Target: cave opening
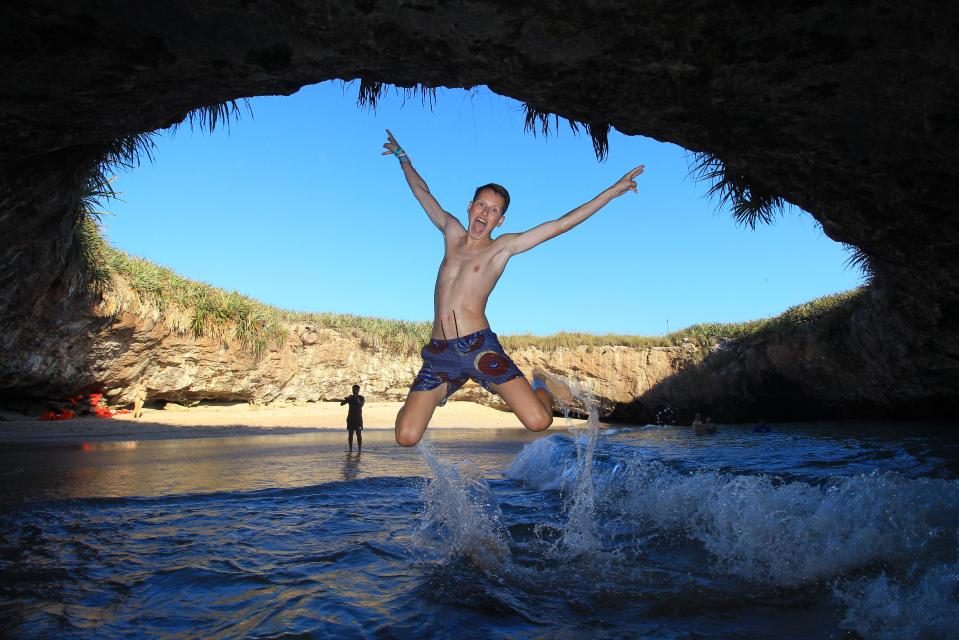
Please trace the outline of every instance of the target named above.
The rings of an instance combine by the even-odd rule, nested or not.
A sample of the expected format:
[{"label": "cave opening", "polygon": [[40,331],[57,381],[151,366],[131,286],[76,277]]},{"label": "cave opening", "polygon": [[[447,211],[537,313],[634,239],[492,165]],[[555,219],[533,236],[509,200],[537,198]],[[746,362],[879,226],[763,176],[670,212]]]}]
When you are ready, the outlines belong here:
[{"label": "cave opening", "polygon": [[[504,333],[545,335],[562,331],[658,335],[701,322],[737,322],[776,315],[788,307],[860,285],[864,274],[848,264],[848,252],[823,234],[812,216],[789,206],[772,223],[749,230],[705,194],[710,185],[690,175],[690,154],[676,145],[610,131],[608,158],[597,162],[590,137],[555,121],[548,135],[524,130],[523,105],[484,88],[439,90],[426,99],[387,89],[374,109],[356,107],[356,85],[333,81],[305,87],[292,96],[259,96],[213,132],[186,127],[159,133],[153,161],[117,174],[114,186],[121,198],[102,205],[113,214],[101,217],[105,233],[117,248],[172,268],[183,276],[242,293],[280,308],[419,320],[430,315],[430,282],[443,251],[390,158],[380,157],[383,128],[390,127],[410,151],[440,202],[455,215],[462,214],[476,184],[495,181],[510,185],[515,201],[502,232],[519,231],[561,214],[590,197],[632,164],[646,163],[639,196],[610,214],[601,214],[571,234],[539,247],[533,256],[514,259],[490,306],[490,319]],[[529,286],[546,268],[558,295],[527,306]],[[411,286],[395,287],[397,265]],[[576,304],[579,297],[596,300],[593,304]]]}]

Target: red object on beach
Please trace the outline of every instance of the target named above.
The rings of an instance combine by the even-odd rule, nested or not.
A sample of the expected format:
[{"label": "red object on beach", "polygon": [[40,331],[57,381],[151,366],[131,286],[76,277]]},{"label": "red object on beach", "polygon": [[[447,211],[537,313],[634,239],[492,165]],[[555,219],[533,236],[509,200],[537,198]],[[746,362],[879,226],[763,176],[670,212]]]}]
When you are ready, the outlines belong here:
[{"label": "red object on beach", "polygon": [[75,413],[73,411],[66,409],[62,409],[59,413],[55,413],[51,411],[48,411],[42,414],[39,419],[47,421],[54,420],[61,420],[70,419],[75,417]]},{"label": "red object on beach", "polygon": [[98,407],[99,403],[102,398],[102,394],[98,394],[94,393],[89,395],[89,404],[93,407]]},{"label": "red object on beach", "polygon": [[103,406],[98,406],[94,409],[94,413],[97,417],[102,418],[113,418],[114,412],[110,408],[105,405]]}]

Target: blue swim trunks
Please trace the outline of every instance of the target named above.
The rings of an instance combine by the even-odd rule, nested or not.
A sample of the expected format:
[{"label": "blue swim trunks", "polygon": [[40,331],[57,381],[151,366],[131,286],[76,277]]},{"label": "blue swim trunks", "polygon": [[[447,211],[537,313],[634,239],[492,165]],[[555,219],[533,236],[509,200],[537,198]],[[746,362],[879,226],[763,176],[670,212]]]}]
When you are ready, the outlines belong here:
[{"label": "blue swim trunks", "polygon": [[421,354],[424,362],[411,387],[411,391],[430,391],[444,383],[448,384],[446,394],[440,403],[441,407],[451,395],[465,384],[468,379],[472,379],[491,392],[491,384],[500,384],[524,375],[506,354],[496,336],[490,329],[486,329],[450,340],[431,339],[422,349]]}]

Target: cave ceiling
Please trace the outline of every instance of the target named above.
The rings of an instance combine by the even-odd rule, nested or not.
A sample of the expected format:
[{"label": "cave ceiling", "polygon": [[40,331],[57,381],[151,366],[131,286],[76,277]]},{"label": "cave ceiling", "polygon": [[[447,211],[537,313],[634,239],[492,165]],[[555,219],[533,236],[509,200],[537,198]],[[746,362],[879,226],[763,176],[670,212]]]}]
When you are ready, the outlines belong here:
[{"label": "cave ceiling", "polygon": [[[293,93],[304,85],[335,79],[429,87],[484,86],[536,109],[587,124],[596,132],[610,126],[628,135],[644,135],[718,156],[730,172],[811,212],[831,238],[855,245],[872,258],[878,282],[897,295],[912,295],[958,311],[959,284],[956,203],[959,198],[959,54],[959,6],[952,3],[874,1],[814,3],[563,1],[525,3],[492,1],[323,2],[295,0],[128,2],[130,1],[11,2],[0,8],[0,178],[7,215],[42,217],[38,194],[54,182],[52,167],[65,165],[107,141],[179,122],[193,109],[243,97]],[[43,248],[33,246],[1,256],[5,270],[24,270],[20,255],[43,267]],[[21,233],[64,233],[54,219],[21,229]]]}]

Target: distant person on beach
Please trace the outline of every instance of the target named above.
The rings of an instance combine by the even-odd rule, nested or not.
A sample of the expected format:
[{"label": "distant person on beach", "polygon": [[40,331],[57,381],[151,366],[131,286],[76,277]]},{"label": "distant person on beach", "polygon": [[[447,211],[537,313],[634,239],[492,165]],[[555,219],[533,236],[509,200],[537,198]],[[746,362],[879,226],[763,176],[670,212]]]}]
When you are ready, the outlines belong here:
[{"label": "distant person on beach", "polygon": [[141,378],[137,383],[134,389],[134,407],[132,417],[135,419],[142,417],[143,408],[147,396],[145,380]]},{"label": "distant person on beach", "polygon": [[[437,406],[442,406],[451,395],[471,378],[491,392],[499,394],[526,428],[532,431],[545,431],[552,423],[552,395],[568,395],[568,389],[539,369],[532,372],[532,386],[505,352],[489,325],[485,312],[487,300],[511,257],[524,252],[577,226],[613,200],[629,191],[637,192],[635,178],[643,172],[644,166],[636,167],[593,199],[560,217],[520,233],[505,233],[493,239],[490,234],[504,222],[510,199],[508,191],[500,185],[491,183],[478,187],[468,205],[466,227],[440,205],[388,129],[383,155],[396,155],[411,191],[431,221],[443,235],[445,254],[439,268],[434,291],[434,318],[432,338],[422,349],[423,364],[396,419],[395,430],[396,441],[402,446],[413,446],[420,441]],[[497,149],[478,149],[495,160]]]},{"label": "distant person on beach", "polygon": [[352,453],[354,433],[356,437],[358,453],[362,448],[362,431],[363,427],[362,408],[365,402],[365,397],[359,394],[360,386],[356,384],[352,386],[352,394],[341,400],[340,405],[349,404],[346,423],[347,425],[349,449]]}]

